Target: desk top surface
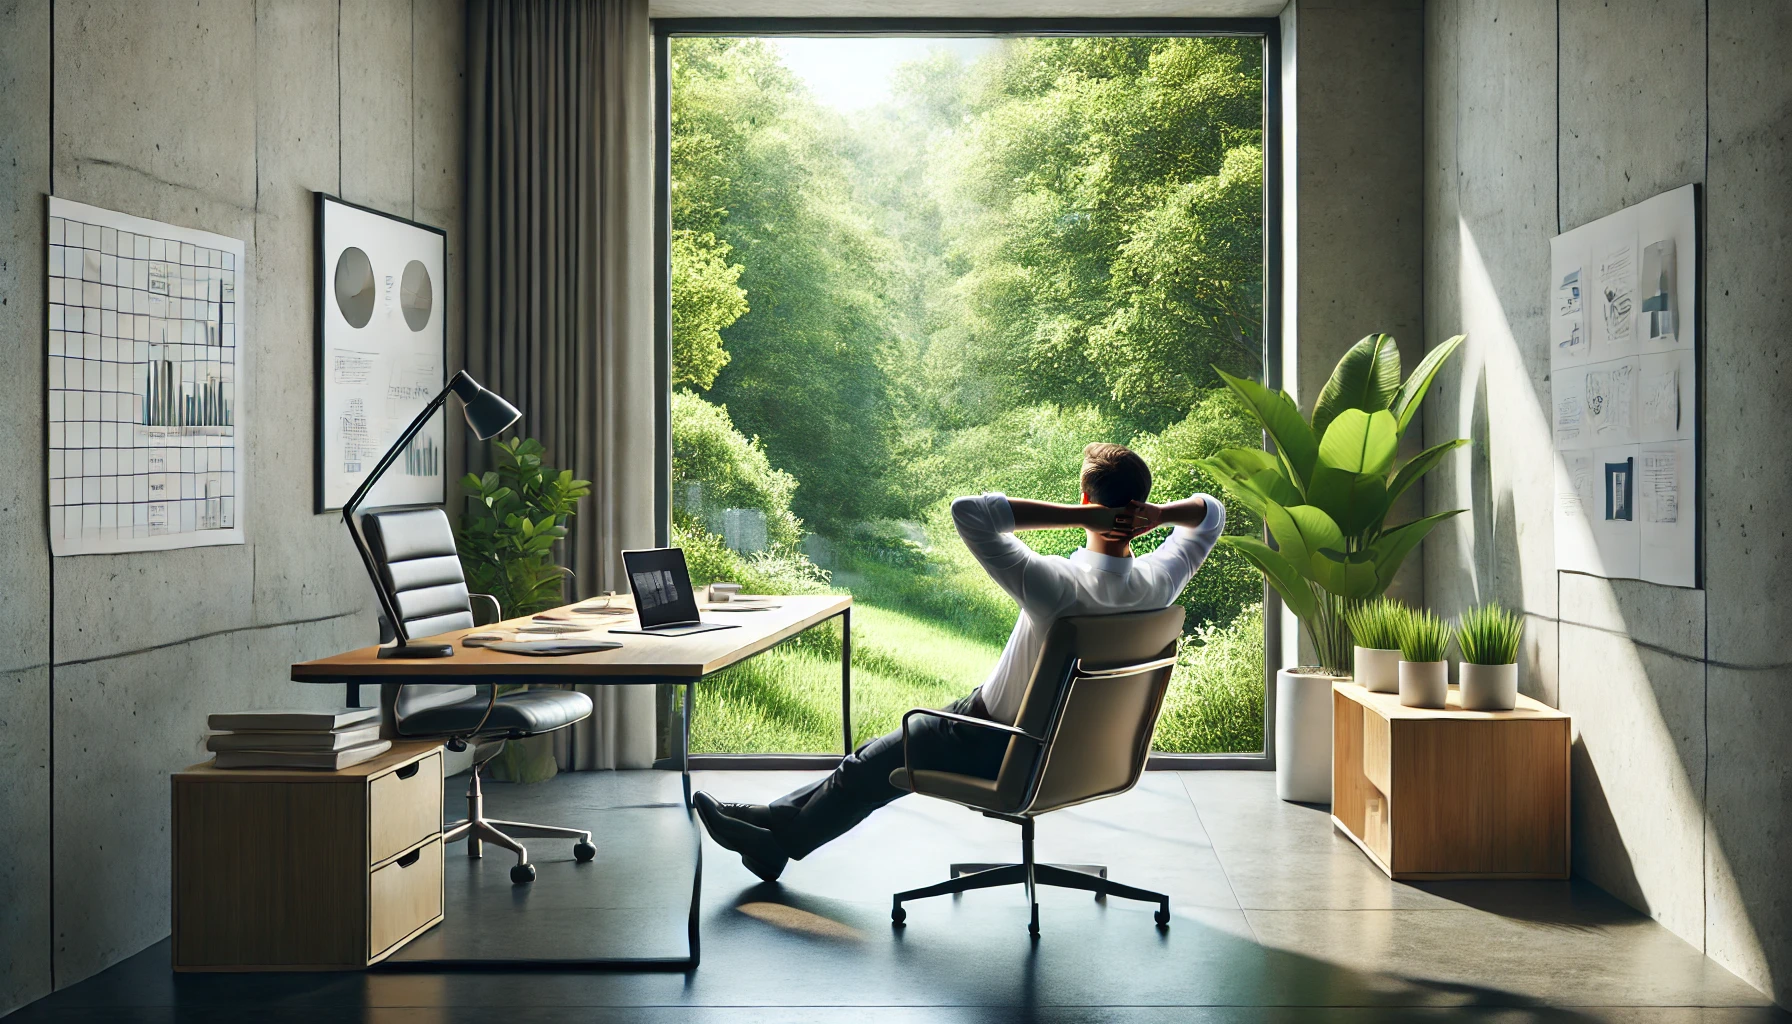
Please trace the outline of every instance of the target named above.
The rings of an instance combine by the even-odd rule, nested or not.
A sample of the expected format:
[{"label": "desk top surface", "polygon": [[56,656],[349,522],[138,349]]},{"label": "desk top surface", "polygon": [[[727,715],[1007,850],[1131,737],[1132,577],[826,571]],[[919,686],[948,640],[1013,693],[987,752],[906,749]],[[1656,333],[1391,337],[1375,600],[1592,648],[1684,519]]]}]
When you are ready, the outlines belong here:
[{"label": "desk top surface", "polygon": [[[614,597],[610,606],[628,609],[627,614],[574,614],[571,609],[601,601],[564,606],[545,613],[557,621],[590,626],[586,632],[562,634],[565,638],[615,640],[621,648],[566,656],[536,656],[500,653],[483,647],[464,647],[458,642],[465,633],[512,629],[543,622],[533,615],[509,619],[497,624],[417,639],[452,642],[456,651],[451,658],[379,660],[377,645],[291,666],[291,679],[301,682],[403,681],[407,677],[462,678],[471,683],[490,676],[539,678],[545,681],[586,681],[647,682],[699,678],[741,661],[851,608],[850,595],[769,596],[756,601],[701,606],[704,621],[734,624],[734,628],[677,636],[610,633],[611,628],[632,629],[639,627],[628,595]],[[755,611],[727,610],[755,604],[774,605]],[[559,636],[523,634],[519,639],[555,639]]]},{"label": "desk top surface", "polygon": [[1391,720],[1531,721],[1570,719],[1569,715],[1522,694],[1518,694],[1515,709],[1508,711],[1482,711],[1464,710],[1460,705],[1460,690],[1454,686],[1449,687],[1446,707],[1441,709],[1412,707],[1401,704],[1397,693],[1370,692],[1360,684],[1349,681],[1338,681],[1332,685],[1336,692],[1371,709],[1384,718]]}]

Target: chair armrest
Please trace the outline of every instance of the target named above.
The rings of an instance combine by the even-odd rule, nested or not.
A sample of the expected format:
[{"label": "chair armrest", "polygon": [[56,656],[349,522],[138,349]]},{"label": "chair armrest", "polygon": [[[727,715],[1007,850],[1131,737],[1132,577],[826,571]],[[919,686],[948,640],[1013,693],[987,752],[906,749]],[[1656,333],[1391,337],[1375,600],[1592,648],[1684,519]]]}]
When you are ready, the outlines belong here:
[{"label": "chair armrest", "polygon": [[502,620],[501,606],[494,596],[485,594],[471,593],[468,596],[470,610],[476,627],[491,625]]},{"label": "chair armrest", "polygon": [[915,708],[906,712],[902,720],[903,754],[903,764],[912,786],[913,773],[908,754],[910,719],[917,715],[922,715],[952,721],[971,726],[995,731],[1043,745],[1044,740],[1017,727],[998,723],[983,719],[935,709]]}]

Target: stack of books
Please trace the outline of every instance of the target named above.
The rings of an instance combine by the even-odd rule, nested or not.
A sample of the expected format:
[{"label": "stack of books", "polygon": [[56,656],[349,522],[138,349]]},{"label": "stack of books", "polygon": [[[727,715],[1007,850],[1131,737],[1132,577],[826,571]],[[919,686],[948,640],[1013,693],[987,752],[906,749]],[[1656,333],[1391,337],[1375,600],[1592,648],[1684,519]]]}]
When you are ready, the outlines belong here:
[{"label": "stack of books", "polygon": [[209,715],[208,727],[220,731],[207,738],[207,749],[215,753],[214,767],[225,769],[307,768],[339,771],[389,750],[391,742],[380,738],[379,708],[344,709],[333,711],[257,711]]}]

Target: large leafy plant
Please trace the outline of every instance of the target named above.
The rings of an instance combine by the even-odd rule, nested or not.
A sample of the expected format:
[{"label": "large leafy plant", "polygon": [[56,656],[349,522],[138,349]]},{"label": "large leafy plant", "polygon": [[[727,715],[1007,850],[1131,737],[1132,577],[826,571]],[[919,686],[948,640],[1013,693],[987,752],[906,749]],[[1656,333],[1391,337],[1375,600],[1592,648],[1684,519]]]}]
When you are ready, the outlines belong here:
[{"label": "large leafy plant", "polygon": [[1444,441],[1395,466],[1397,448],[1436,374],[1464,340],[1459,335],[1432,349],[1404,382],[1394,338],[1381,333],[1363,338],[1344,355],[1319,395],[1309,422],[1288,394],[1220,371],[1220,375],[1267,432],[1276,449],[1228,448],[1199,463],[1226,491],[1262,517],[1275,546],[1249,536],[1222,537],[1261,571],[1302,623],[1324,669],[1340,674],[1351,671],[1354,651],[1344,612],[1385,592],[1409,552],[1440,522],[1464,510],[1442,512],[1390,527],[1385,520],[1397,499],[1466,439]]},{"label": "large leafy plant", "polygon": [[566,523],[576,513],[578,500],[590,494],[590,481],[574,479],[571,470],[557,471],[544,465],[545,447],[532,438],[492,442],[493,469],[481,475],[469,474],[460,482],[467,498],[457,537],[460,557],[470,590],[494,595],[506,617],[532,614],[563,603],[563,580],[570,572],[554,560],[553,544],[567,534]]}]

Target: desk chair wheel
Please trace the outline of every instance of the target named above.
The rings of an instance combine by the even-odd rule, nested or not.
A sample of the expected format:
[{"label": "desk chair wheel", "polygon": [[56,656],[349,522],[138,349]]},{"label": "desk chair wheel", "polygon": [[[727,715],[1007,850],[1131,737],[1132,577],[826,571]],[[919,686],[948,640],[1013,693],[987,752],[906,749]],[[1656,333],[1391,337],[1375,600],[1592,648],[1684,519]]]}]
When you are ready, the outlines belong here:
[{"label": "desk chair wheel", "polygon": [[1166,905],[1154,912],[1154,920],[1158,926],[1168,928],[1170,921],[1170,915]]},{"label": "desk chair wheel", "polygon": [[513,884],[520,885],[532,883],[537,877],[537,870],[533,864],[517,864],[510,869],[510,876]]},{"label": "desk chair wheel", "polygon": [[573,852],[575,859],[579,864],[589,862],[595,858],[597,852],[595,846],[586,841],[581,841],[574,846]]},{"label": "desk chair wheel", "polygon": [[891,915],[893,926],[901,926],[905,923],[907,914],[905,909],[899,905],[892,908]]}]

